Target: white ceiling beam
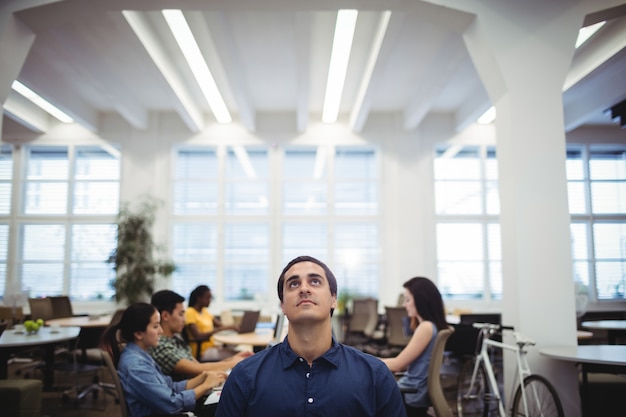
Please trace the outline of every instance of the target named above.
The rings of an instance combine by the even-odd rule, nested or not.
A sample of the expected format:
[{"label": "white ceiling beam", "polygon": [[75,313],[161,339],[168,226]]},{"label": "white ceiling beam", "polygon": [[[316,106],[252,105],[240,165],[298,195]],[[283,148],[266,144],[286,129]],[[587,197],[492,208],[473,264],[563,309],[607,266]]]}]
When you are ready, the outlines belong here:
[{"label": "white ceiling beam", "polygon": [[[386,34],[392,15],[391,11],[386,11],[381,13],[379,19],[366,66],[359,87],[355,101],[352,108],[349,120],[349,128],[358,133],[362,130],[369,113],[371,105],[371,100],[367,93],[368,93],[373,74],[380,56]],[[389,47],[385,48],[388,52]]]},{"label": "white ceiling beam", "polygon": [[[626,98],[623,92],[626,91],[626,78],[624,70],[626,67],[626,50],[610,59],[611,65],[604,67],[600,74],[593,72],[563,94],[565,131],[568,132],[586,123],[590,114],[600,115],[604,112],[609,110],[611,106],[620,102]],[[608,115],[606,119],[611,119]]]},{"label": "white ceiling beam", "polygon": [[[104,56],[88,60],[83,59],[94,46],[89,44],[88,40],[64,31],[52,31],[49,36],[53,36],[59,40],[59,44],[63,46],[64,53],[75,61],[81,62],[87,70],[83,74],[90,74],[89,84],[103,96],[107,98],[107,100],[120,116],[126,120],[134,128],[142,130],[148,128],[148,112],[140,102],[132,95],[127,93],[125,81],[110,77],[114,72],[109,68],[116,63],[107,61]],[[73,114],[81,112],[78,108],[67,110]],[[72,94],[71,90],[67,89],[67,94]],[[56,101],[58,96],[54,95]]]},{"label": "white ceiling beam", "polygon": [[460,132],[475,122],[476,122],[479,117],[493,105],[482,83],[475,88],[475,92],[470,95],[471,99],[465,101],[461,107],[454,113],[454,128],[455,132]]},{"label": "white ceiling beam", "polygon": [[4,113],[13,120],[31,130],[37,133],[44,133],[50,128],[50,116],[42,109],[21,95],[11,90],[3,106]]},{"label": "white ceiling beam", "polygon": [[613,22],[609,22],[590,39],[580,47],[573,59],[563,87],[564,92],[588,75],[606,61],[620,51],[626,47],[626,19],[619,19]]},{"label": "white ceiling beam", "polygon": [[175,105],[177,111],[183,121],[192,132],[198,132],[202,131],[204,127],[204,123],[202,111],[195,103],[186,89],[184,83],[170,59],[167,52],[163,48],[160,41],[152,32],[146,20],[141,13],[132,11],[124,11],[123,14],[127,21],[161,73],[178,99]]},{"label": "white ceiling beam", "polygon": [[298,132],[304,132],[308,126],[309,118],[311,75],[311,32],[312,28],[311,15],[307,13],[296,13],[296,45],[300,46],[296,52],[297,56],[296,61],[297,68],[296,119],[296,128]]},{"label": "white ceiling beam", "polygon": [[[232,97],[236,104],[239,121],[251,132],[256,131],[256,115],[251,103],[249,88],[244,73],[244,67],[239,56],[239,52],[234,40],[232,29],[228,24],[222,12],[208,14],[200,12],[184,12],[187,19],[197,41],[200,46],[205,59],[224,98]],[[224,45],[221,50],[217,49],[216,44]],[[224,68],[229,68],[228,73]]]},{"label": "white ceiling beam", "polygon": [[[445,83],[460,67],[467,55],[464,45],[457,36],[449,36],[441,45],[438,49],[437,55],[431,63],[428,71],[422,79],[424,83],[419,86],[413,95],[413,99],[407,106],[404,112],[404,128],[407,130],[412,130],[416,128],[430,111],[433,105],[433,101],[445,87]],[[432,80],[440,80],[433,84]]]}]

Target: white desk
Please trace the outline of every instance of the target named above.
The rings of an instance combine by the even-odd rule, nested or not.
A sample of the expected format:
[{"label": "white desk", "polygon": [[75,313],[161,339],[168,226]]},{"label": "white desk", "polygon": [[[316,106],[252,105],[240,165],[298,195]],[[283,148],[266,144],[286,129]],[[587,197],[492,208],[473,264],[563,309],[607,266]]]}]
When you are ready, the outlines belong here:
[{"label": "white desk", "polygon": [[[43,327],[35,334],[29,334],[23,331],[9,330],[5,330],[0,337],[0,379],[7,379],[7,364],[10,354],[37,346],[42,346],[45,350],[45,358],[46,364],[52,364],[54,361],[54,351],[56,346],[77,338],[80,332],[80,327],[61,327],[57,328],[47,327]],[[48,366],[49,371],[44,370],[44,389],[52,387],[54,374],[53,370]]]},{"label": "white desk", "polygon": [[57,327],[79,327],[83,328],[94,327],[108,327],[111,321],[112,315],[108,314],[107,315],[87,316],[77,316],[54,319],[46,321],[46,326]]},{"label": "white desk", "polygon": [[575,363],[576,365],[580,364],[582,368],[583,384],[582,390],[583,394],[582,402],[583,412],[584,416],[591,416],[590,411],[590,405],[587,398],[588,382],[587,373],[601,373],[626,374],[626,345],[584,345],[582,346],[557,346],[540,349],[540,354],[556,359]]},{"label": "white desk", "polygon": [[257,328],[255,332],[245,333],[238,333],[234,331],[224,331],[213,334],[214,341],[229,345],[252,345],[254,351],[262,350],[264,348],[273,340],[273,330],[265,328]]},{"label": "white desk", "polygon": [[621,334],[626,334],[626,320],[601,320],[597,321],[586,321],[581,323],[581,326],[588,329],[597,330],[606,330],[608,338],[608,343],[612,345],[617,343],[616,342],[617,337]]}]

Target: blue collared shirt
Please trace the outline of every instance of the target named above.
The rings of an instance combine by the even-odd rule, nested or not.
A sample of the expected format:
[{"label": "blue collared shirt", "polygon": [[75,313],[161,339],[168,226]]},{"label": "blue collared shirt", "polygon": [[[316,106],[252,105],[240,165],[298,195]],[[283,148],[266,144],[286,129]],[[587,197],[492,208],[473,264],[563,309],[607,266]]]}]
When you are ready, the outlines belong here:
[{"label": "blue collared shirt", "polygon": [[194,391],[185,389],[187,380],[175,382],[169,377],[164,375],[152,357],[134,343],[128,343],[122,352],[118,366],[118,373],[126,398],[130,415],[134,417],[143,417],[152,414],[171,414],[194,410],[196,403]]},{"label": "blue collared shirt", "polygon": [[251,356],[234,367],[225,384],[219,403],[216,417],[288,417],[311,416],[368,417],[406,417],[402,396],[393,375],[382,361],[355,349],[338,343],[333,339],[331,348],[322,356],[314,360],[311,367],[290,348],[287,337],[284,342]]}]

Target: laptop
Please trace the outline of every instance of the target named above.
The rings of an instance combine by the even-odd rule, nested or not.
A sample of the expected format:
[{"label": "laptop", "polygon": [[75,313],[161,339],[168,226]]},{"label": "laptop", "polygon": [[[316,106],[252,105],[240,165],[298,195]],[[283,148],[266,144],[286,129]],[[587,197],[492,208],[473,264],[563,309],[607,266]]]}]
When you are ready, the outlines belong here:
[{"label": "laptop", "polygon": [[244,313],[240,326],[238,333],[247,333],[254,332],[260,316],[260,310],[255,311],[251,311],[247,310]]},{"label": "laptop", "polygon": [[287,331],[288,326],[287,325],[287,320],[284,314],[280,313],[277,317],[276,322],[274,329],[273,338],[270,342],[268,346],[270,347],[280,343],[283,341]]}]

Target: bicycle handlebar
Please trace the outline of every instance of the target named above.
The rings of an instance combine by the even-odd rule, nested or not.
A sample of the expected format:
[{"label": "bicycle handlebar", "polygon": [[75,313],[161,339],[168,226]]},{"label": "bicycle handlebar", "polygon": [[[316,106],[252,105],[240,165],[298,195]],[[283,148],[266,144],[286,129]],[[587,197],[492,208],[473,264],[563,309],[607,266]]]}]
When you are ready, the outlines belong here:
[{"label": "bicycle handlebar", "polygon": [[474,324],[473,322],[473,327],[480,329],[497,330],[509,330],[514,331],[514,327],[512,326],[507,326],[499,324],[489,323],[485,323],[475,322]]},{"label": "bicycle handlebar", "polygon": [[531,345],[535,345],[535,341],[518,332],[515,332],[513,326],[509,326],[497,324],[489,323],[478,323],[473,323],[473,327],[481,330],[485,334],[491,334],[503,330],[508,330],[513,331],[514,337],[518,345],[522,346]]}]

